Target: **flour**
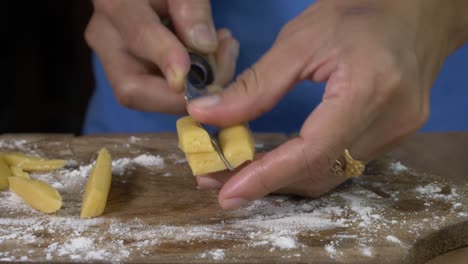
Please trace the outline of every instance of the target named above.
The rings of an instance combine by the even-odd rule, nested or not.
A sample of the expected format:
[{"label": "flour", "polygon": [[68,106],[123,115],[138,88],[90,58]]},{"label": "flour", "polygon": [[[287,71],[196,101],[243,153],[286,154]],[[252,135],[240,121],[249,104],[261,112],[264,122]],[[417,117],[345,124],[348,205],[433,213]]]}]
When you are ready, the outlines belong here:
[{"label": "flour", "polygon": [[435,184],[431,184],[424,186],[419,186],[414,190],[420,194],[425,195],[433,195],[441,192],[441,187],[437,186]]},{"label": "flour", "polygon": [[139,138],[134,136],[130,136],[128,140],[129,143],[134,144],[142,141],[142,138]]},{"label": "flour", "polygon": [[120,176],[124,175],[127,171],[128,170],[132,168],[132,160],[129,158],[120,158],[122,159],[113,160],[112,163],[112,174],[115,175]]},{"label": "flour", "polygon": [[328,244],[324,247],[327,253],[332,257],[336,257],[337,255],[337,251],[335,247],[331,242],[330,244]]},{"label": "flour", "polygon": [[277,238],[276,236],[272,244],[273,247],[276,247],[280,249],[292,249],[297,247],[297,243],[293,237],[287,236],[278,236]]},{"label": "flour", "polygon": [[386,240],[393,243],[400,244],[400,245],[402,244],[401,240],[396,237],[392,235],[388,235],[387,237],[386,235]]},{"label": "flour", "polygon": [[394,174],[398,174],[402,172],[408,171],[409,169],[399,161],[398,161],[390,164],[390,169]]},{"label": "flour", "polygon": [[144,154],[139,156],[138,156],[133,159],[133,162],[141,166],[150,167],[164,167],[164,159],[158,155],[158,156]]},{"label": "flour", "polygon": [[32,152],[36,147],[37,146],[28,144],[28,141],[23,139],[19,140],[12,140],[2,139],[4,140],[0,140],[0,148],[2,149],[6,149],[19,151],[28,152]]},{"label": "flour", "polygon": [[360,248],[360,252],[365,256],[372,257],[373,255],[372,248],[368,247],[362,247],[364,248]]},{"label": "flour", "polygon": [[203,253],[198,257],[203,258],[205,258],[215,260],[223,260],[225,257],[225,253],[223,249],[215,249]]}]

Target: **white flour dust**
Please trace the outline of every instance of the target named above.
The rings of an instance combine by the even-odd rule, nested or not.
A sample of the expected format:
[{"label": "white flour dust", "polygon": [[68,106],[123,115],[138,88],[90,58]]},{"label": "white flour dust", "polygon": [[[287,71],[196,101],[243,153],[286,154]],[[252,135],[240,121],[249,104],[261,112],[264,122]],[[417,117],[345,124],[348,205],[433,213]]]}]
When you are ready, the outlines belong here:
[{"label": "white flour dust", "polygon": [[392,235],[388,235],[387,237],[386,235],[386,240],[393,243],[400,244],[400,245],[402,244],[401,240],[396,237]]},{"label": "white flour dust", "polygon": [[213,249],[215,250],[211,250],[203,253],[198,257],[202,258],[216,260],[223,260],[225,256],[224,250],[222,249]]}]

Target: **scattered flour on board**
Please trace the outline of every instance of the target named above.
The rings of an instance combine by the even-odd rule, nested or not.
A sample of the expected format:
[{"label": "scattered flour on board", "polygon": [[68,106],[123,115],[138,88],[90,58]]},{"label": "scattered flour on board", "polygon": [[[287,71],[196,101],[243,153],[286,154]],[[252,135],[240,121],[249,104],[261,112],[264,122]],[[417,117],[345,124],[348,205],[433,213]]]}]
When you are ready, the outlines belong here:
[{"label": "scattered flour on board", "polygon": [[130,136],[128,140],[129,143],[134,144],[139,142],[142,141],[142,138],[136,137],[134,136]]},{"label": "scattered flour on board", "polygon": [[156,156],[144,154],[139,156],[138,156],[133,159],[133,162],[141,166],[150,167],[163,167],[164,165],[164,160],[160,155]]},{"label": "scattered flour on board", "polygon": [[199,255],[201,256],[198,257],[202,258],[216,260],[223,260],[225,257],[225,253],[223,249],[212,249],[214,250],[207,251]]},{"label": "scattered flour on board", "polygon": [[393,243],[400,244],[400,245],[402,244],[401,240],[396,237],[392,235],[388,235],[387,237],[386,235],[386,240]]},{"label": "scattered flour on board", "polygon": [[0,148],[5,149],[22,151],[32,153],[30,154],[35,154],[35,152],[33,150],[37,147],[34,145],[30,145],[27,140],[7,140],[3,139],[5,140],[0,140]]},{"label": "scattered flour on board", "polygon": [[[411,218],[401,222],[384,215],[383,198],[360,186],[358,178],[345,192],[337,192],[318,199],[305,199],[299,200],[284,196],[271,196],[254,202],[249,206],[230,213],[229,220],[211,221],[210,224],[171,225],[171,223],[159,224],[149,223],[137,218],[123,222],[117,219],[101,218],[82,220],[78,218],[81,202],[80,198],[93,164],[80,164],[71,162],[67,168],[52,173],[34,173],[32,177],[48,182],[58,189],[63,196],[66,206],[55,215],[42,215],[31,209],[16,195],[8,191],[0,193],[0,210],[9,214],[0,219],[0,246],[14,243],[15,247],[9,251],[0,252],[0,260],[17,261],[36,258],[50,260],[56,259],[76,261],[125,261],[131,255],[148,256],[156,247],[178,242],[189,244],[208,240],[221,241],[228,239],[236,241],[240,247],[253,247],[269,251],[277,250],[287,257],[299,257],[302,250],[308,245],[304,243],[305,233],[312,238],[323,230],[330,234],[327,239],[331,241],[324,246],[324,250],[333,258],[343,256],[340,246],[344,243],[354,243],[357,250],[366,258],[374,255],[373,244],[378,241],[388,241],[402,246],[403,242],[393,235],[393,228],[404,228],[416,235],[420,229],[426,228],[427,223],[411,222]],[[113,161],[113,174],[118,175],[131,175],[136,166],[148,167],[152,169],[164,169],[165,165],[163,157],[144,154],[131,158],[121,158]],[[439,185],[423,186],[413,188],[414,193],[418,195],[429,195],[438,190],[443,199],[450,201],[454,209],[450,213],[459,217],[466,217],[466,206],[459,200],[463,194],[458,195],[454,189],[450,195],[441,194]],[[214,248],[202,251],[198,256],[203,259],[220,260],[228,258],[224,249]],[[29,256],[19,256],[15,248],[30,247],[35,244],[44,245]],[[395,178],[395,171],[409,170],[398,162],[390,165],[389,169]],[[176,164],[186,162],[180,157],[172,153],[168,158]],[[68,239],[45,243],[44,237],[52,236]],[[161,176],[172,176],[169,172],[163,172]],[[129,139],[130,144],[139,140]],[[392,190],[384,190],[392,195]],[[18,145],[27,146],[26,142]],[[443,221],[442,218],[433,225]]]},{"label": "scattered flour on board", "polygon": [[373,251],[371,247],[362,247],[364,248],[360,248],[360,252],[364,255],[370,257],[374,256],[373,255]]},{"label": "scattered flour on board", "polygon": [[420,194],[427,195],[433,194],[440,193],[442,189],[438,186],[434,184],[430,184],[423,187],[424,186],[418,186],[415,190],[416,192]]},{"label": "scattered flour on board", "polygon": [[397,162],[395,162],[390,165],[390,170],[395,174],[402,173],[400,172],[408,171],[409,169],[399,161]]},{"label": "scattered flour on board", "polygon": [[325,247],[324,247],[327,253],[332,257],[336,257],[337,255],[337,251],[334,245],[332,244],[334,243],[330,243],[330,244],[325,245]]}]

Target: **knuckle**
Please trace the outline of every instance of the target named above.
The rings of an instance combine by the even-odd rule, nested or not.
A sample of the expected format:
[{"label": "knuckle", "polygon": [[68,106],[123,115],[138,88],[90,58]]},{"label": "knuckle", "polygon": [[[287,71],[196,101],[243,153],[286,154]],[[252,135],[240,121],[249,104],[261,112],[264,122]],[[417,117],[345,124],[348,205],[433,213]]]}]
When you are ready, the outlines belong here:
[{"label": "knuckle", "polygon": [[236,84],[231,91],[235,93],[234,98],[255,98],[255,100],[250,100],[248,101],[256,104],[252,110],[255,111],[254,115],[259,115],[264,113],[268,111],[270,104],[261,100],[268,100],[268,96],[261,96],[263,88],[262,84],[260,80],[259,74],[255,67],[251,67],[238,76],[236,80]]},{"label": "knuckle", "polygon": [[331,153],[323,148],[317,147],[305,149],[307,145],[300,136],[301,144],[302,148],[301,149],[302,159],[304,162],[303,168],[304,167],[306,172],[304,176],[308,179],[311,179],[312,176],[325,175],[326,173],[331,167],[333,159]]},{"label": "knuckle", "polygon": [[376,5],[372,3],[366,2],[362,3],[361,3],[349,5],[347,4],[342,7],[341,6],[340,12],[342,16],[350,16],[352,17],[367,16],[375,14],[378,14],[383,12],[382,8],[380,8]]},{"label": "knuckle", "polygon": [[84,32],[84,36],[85,40],[88,44],[90,47],[94,48],[97,31],[95,23],[93,18],[92,18],[86,27]]},{"label": "knuckle", "polygon": [[117,100],[121,105],[126,107],[129,108],[134,108],[133,100],[134,96],[135,86],[136,85],[133,81],[127,80],[121,82],[114,86],[114,92]]},{"label": "knuckle", "polygon": [[205,6],[210,5],[204,1],[181,1],[180,5],[178,6],[176,11],[179,19],[183,21],[189,21],[209,18],[210,14],[209,9]]},{"label": "knuckle", "polygon": [[237,85],[235,91],[240,97],[245,97],[252,96],[256,95],[260,93],[261,86],[258,75],[257,70],[253,67],[246,69],[242,74],[241,74],[237,77],[236,81]]},{"label": "knuckle", "polygon": [[133,27],[123,36],[124,42],[129,49],[133,51],[141,49],[149,33],[149,28],[145,25],[141,25],[140,23],[140,25]]},{"label": "knuckle", "polygon": [[110,0],[93,0],[93,4],[95,9],[98,10],[107,12],[108,11],[112,10],[112,9],[118,1]]},{"label": "knuckle", "polygon": [[393,56],[389,55],[384,55],[380,61],[382,66],[377,70],[375,77],[375,84],[374,86],[376,90],[374,99],[377,105],[381,105],[385,103],[399,91],[403,88],[404,84],[404,74],[402,70],[398,65],[397,61]]}]

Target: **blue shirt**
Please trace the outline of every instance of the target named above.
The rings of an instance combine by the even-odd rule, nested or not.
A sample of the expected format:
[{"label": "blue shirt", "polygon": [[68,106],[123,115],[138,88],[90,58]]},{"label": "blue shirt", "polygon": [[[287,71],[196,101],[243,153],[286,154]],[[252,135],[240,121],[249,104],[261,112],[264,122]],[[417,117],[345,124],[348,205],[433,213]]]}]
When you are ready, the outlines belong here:
[{"label": "blue shirt", "polygon": [[[254,63],[270,48],[277,34],[284,25],[299,14],[315,1],[309,0],[297,0],[293,1],[277,0],[240,0],[232,1],[212,0],[212,6],[214,19],[217,28],[225,27],[230,29],[235,37],[240,41],[241,47],[236,73],[240,72]],[[175,123],[177,116],[129,110],[119,105],[105,76],[101,65],[96,56],[93,56],[93,64],[96,83],[96,87],[88,108],[84,130],[84,134],[114,132],[148,132],[175,131]],[[431,98],[431,116],[422,131],[432,131],[468,130],[468,68],[468,44],[450,56],[447,60],[433,87]],[[292,133],[299,130],[303,122],[320,101],[324,88],[323,84],[308,82],[302,82],[289,92],[273,110],[250,123],[251,128],[255,131]]]}]

